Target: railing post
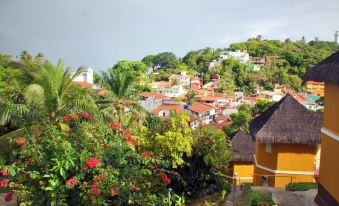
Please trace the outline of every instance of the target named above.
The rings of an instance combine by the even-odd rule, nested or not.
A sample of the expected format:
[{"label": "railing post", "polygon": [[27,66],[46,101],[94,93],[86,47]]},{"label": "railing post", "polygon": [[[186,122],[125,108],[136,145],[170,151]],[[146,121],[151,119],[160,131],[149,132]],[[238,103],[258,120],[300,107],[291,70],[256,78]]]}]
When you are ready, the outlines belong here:
[{"label": "railing post", "polygon": [[237,182],[236,181],[237,177],[237,173],[234,173],[233,176],[233,206],[236,206],[236,200],[235,202],[236,194],[236,186]]}]

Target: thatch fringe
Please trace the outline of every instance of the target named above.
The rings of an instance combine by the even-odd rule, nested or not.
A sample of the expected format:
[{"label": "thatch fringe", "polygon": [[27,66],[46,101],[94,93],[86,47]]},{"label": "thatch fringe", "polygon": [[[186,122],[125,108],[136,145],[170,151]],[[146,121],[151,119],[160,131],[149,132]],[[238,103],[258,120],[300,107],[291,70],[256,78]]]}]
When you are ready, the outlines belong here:
[{"label": "thatch fringe", "polygon": [[233,147],[232,154],[232,161],[235,162],[254,162],[255,144],[252,140],[251,136],[245,132],[241,130],[240,130],[232,135],[231,136],[231,143]]},{"label": "thatch fringe", "polygon": [[309,80],[320,82],[324,82],[332,84],[339,85],[339,51],[336,52],[324,60],[320,62],[306,72],[304,76],[304,81],[311,81]]},{"label": "thatch fringe", "polygon": [[257,141],[260,143],[276,143],[299,144],[306,144],[310,145],[319,144],[321,140],[320,135],[320,131],[322,124],[322,113],[316,113],[308,110],[289,94],[288,93],[285,97],[258,116],[250,123],[250,132],[253,140]]}]

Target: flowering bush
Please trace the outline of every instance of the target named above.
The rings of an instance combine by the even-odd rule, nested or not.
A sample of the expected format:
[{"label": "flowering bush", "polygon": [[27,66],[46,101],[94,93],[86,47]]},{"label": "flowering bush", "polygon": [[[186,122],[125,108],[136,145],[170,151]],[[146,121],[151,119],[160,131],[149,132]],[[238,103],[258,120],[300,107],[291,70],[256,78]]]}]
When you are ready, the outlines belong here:
[{"label": "flowering bush", "polygon": [[[18,194],[19,202],[29,205],[126,205],[130,204],[141,205],[161,205],[163,196],[167,195],[167,187],[171,182],[162,166],[164,162],[154,157],[147,152],[137,152],[138,143],[131,134],[129,130],[123,129],[120,125],[111,127],[96,123],[88,113],[82,113],[78,116],[74,113],[66,116],[57,124],[50,125],[46,124],[38,134],[34,128],[28,129],[25,135],[16,139],[17,147],[10,153],[0,165],[0,187],[8,187]],[[6,195],[5,201],[12,200],[12,192]]]}]

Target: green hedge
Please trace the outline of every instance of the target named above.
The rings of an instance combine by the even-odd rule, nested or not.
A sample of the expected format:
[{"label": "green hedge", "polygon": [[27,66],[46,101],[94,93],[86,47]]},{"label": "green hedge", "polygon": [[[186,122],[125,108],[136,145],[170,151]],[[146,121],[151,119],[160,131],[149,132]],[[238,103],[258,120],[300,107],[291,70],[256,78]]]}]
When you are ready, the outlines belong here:
[{"label": "green hedge", "polygon": [[289,183],[287,187],[288,190],[291,191],[305,191],[311,189],[316,189],[318,188],[318,184],[316,183]]},{"label": "green hedge", "polygon": [[268,203],[269,206],[271,206],[275,205],[275,204],[272,198],[272,194],[269,192],[257,192],[252,190],[250,184],[245,184],[243,187],[244,194],[246,195],[247,199],[248,200],[240,205],[243,206],[258,206],[260,202],[261,203]]}]

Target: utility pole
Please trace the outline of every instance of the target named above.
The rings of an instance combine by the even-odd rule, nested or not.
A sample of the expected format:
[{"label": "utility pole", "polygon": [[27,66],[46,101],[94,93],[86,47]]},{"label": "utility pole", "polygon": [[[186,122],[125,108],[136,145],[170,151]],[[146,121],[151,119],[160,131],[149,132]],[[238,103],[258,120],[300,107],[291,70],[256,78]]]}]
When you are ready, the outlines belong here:
[{"label": "utility pole", "polygon": [[235,202],[236,194],[236,186],[237,180],[236,182],[237,178],[237,173],[234,173],[233,176],[233,198],[232,196],[233,202],[233,206],[236,206],[236,200]]}]

